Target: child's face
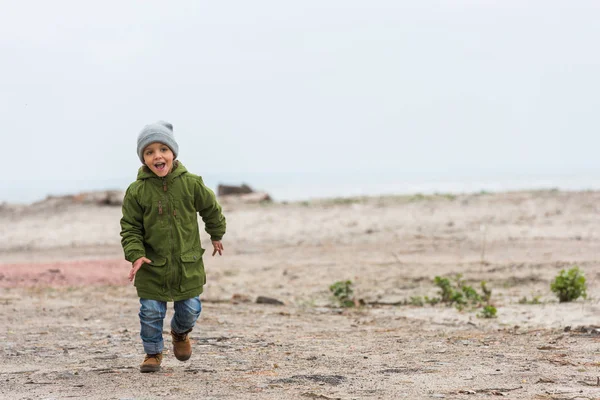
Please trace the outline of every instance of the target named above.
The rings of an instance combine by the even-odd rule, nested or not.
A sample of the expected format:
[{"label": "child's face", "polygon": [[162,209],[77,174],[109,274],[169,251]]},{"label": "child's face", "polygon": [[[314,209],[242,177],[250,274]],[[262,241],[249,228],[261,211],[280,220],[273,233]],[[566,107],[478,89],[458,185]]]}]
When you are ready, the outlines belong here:
[{"label": "child's face", "polygon": [[160,177],[166,176],[171,170],[173,165],[174,155],[170,148],[167,145],[157,142],[149,144],[143,151],[144,163],[150,170]]}]

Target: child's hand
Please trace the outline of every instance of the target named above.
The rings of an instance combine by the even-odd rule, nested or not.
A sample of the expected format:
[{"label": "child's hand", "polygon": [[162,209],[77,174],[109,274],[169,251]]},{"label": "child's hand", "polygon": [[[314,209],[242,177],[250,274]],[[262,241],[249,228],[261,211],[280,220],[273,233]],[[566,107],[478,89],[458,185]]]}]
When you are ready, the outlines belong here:
[{"label": "child's hand", "polygon": [[212,244],[214,248],[212,255],[213,257],[218,251],[219,255],[222,255],[222,253],[224,250],[224,248],[221,242],[222,241],[212,241]]},{"label": "child's hand", "polygon": [[137,272],[141,267],[144,263],[150,264],[152,261],[145,257],[141,257],[134,262],[132,264],[131,271],[130,269],[129,276],[129,281],[132,282]]}]

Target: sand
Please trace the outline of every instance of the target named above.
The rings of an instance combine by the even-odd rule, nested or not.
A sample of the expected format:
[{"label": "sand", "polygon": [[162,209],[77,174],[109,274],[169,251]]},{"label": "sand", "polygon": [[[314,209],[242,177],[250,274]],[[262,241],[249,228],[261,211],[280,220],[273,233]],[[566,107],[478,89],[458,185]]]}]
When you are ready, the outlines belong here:
[{"label": "sand", "polygon": [[[166,355],[161,373],[141,374],[137,369],[144,355],[139,337],[138,300],[134,288],[127,282],[128,263],[123,260],[119,240],[120,208],[85,204],[43,203],[33,206],[0,205],[0,399],[76,398],[97,399],[375,399],[484,398],[501,395],[513,399],[600,399],[600,309],[599,298],[600,192],[533,191],[512,193],[337,199],[299,203],[247,204],[223,202],[228,222],[224,257],[204,256],[208,276],[201,319],[191,335],[195,352],[190,360],[182,363],[173,357],[167,332],[169,312],[165,326]],[[483,279],[492,290],[491,303],[497,308],[497,318],[478,318],[480,311],[437,305],[403,305],[410,297],[437,296],[434,276],[452,277],[460,272],[467,283],[478,289]],[[578,265],[584,271],[588,284],[588,299],[559,304],[549,285],[558,271]],[[352,280],[356,300],[366,305],[348,309],[337,307],[328,286],[340,280]],[[255,302],[260,295],[284,302],[280,306]],[[521,304],[522,298],[537,299],[540,304]],[[209,247],[208,236],[203,235],[204,247]]]}]

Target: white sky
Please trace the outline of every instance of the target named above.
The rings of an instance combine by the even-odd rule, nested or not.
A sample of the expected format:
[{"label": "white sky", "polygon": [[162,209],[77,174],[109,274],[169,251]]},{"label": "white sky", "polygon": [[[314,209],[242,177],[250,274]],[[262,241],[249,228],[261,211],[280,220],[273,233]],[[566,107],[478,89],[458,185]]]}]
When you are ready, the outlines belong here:
[{"label": "white sky", "polygon": [[135,151],[137,133],[146,124],[162,118],[173,123],[182,161],[192,172],[202,175],[287,174],[396,173],[400,176],[498,174],[503,175],[600,173],[600,121],[600,1],[457,0],[453,1],[302,0],[210,1],[0,1],[0,120],[4,173],[0,179],[0,194],[29,185],[69,185],[75,182],[132,181],[140,164]]}]

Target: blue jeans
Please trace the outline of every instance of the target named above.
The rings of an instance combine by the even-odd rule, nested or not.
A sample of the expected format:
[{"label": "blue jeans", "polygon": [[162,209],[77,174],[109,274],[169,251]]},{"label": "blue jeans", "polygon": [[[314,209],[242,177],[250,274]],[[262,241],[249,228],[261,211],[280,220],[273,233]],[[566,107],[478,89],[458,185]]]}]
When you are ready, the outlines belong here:
[{"label": "blue jeans", "polygon": [[[166,310],[167,306],[166,302],[147,299],[140,299],[141,305],[139,315],[141,326],[141,330],[140,335],[143,342],[144,350],[146,354],[157,354],[163,351],[164,344],[162,335],[163,327],[163,321],[166,315]],[[174,314],[171,320],[171,329],[177,333],[183,333],[193,328],[202,310],[201,302],[198,296],[185,300],[174,302]]]}]

